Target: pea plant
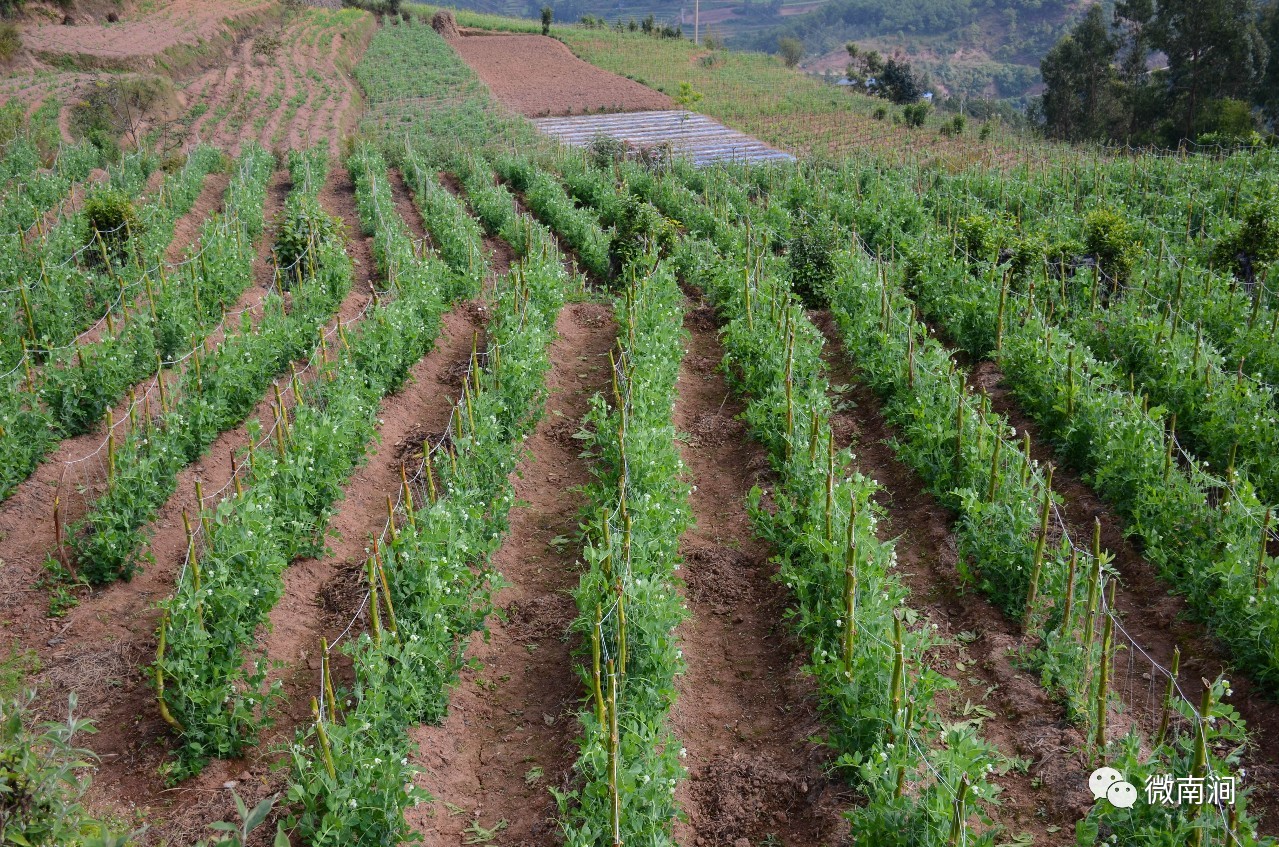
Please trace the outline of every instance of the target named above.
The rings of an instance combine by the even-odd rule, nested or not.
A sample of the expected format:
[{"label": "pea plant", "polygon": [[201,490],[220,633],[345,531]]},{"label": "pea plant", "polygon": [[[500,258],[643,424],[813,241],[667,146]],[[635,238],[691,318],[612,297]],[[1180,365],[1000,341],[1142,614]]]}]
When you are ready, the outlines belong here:
[{"label": "pea plant", "polygon": [[573,628],[584,635],[583,663],[578,672],[590,694],[579,715],[582,730],[576,767],[579,785],[569,792],[556,792],[565,842],[571,845],[610,843],[671,844],[671,825],[677,813],[673,792],[684,771],[666,720],[675,698],[675,676],[685,668],[674,631],[686,612],[674,584],[680,536],[693,523],[688,501],[690,490],[676,443],[672,417],[679,366],[683,353],[681,296],[671,267],[650,254],[625,269],[625,288],[614,300],[619,329],[611,398],[596,394],[584,424],[584,446],[596,478],[589,487],[583,525],[585,570],[574,594],[579,612]]},{"label": "pea plant", "polygon": [[[252,411],[274,379],[286,372],[291,363],[306,356],[315,345],[317,335],[350,288],[348,274],[332,273],[305,277],[292,290],[288,309],[278,289],[266,294],[262,315],[256,325],[243,313],[238,326],[210,353],[199,347],[171,393],[162,392],[158,420],[141,415],[120,442],[110,444],[108,489],[71,530],[72,548],[85,578],[97,584],[121,576],[128,579],[141,559],[146,525],[175,490],[178,472],[201,456],[221,433],[239,424]],[[200,247],[209,266],[245,285],[250,278],[256,250],[248,233],[213,227],[211,238]]]},{"label": "pea plant", "polygon": [[337,696],[326,676],[314,705],[315,721],[291,748],[290,824],[311,844],[389,843],[409,836],[402,812],[425,795],[413,785],[406,726],[442,720],[471,634],[482,629],[499,576],[488,568],[489,558],[501,543],[515,495],[509,478],[523,452],[522,442],[541,416],[554,322],[570,284],[549,235],[529,221],[538,238],[528,255],[498,281],[487,349],[473,356],[462,396],[454,407],[448,444],[427,450],[418,473],[405,477],[399,506],[368,564],[371,629],[343,647],[355,663],[355,689]]}]

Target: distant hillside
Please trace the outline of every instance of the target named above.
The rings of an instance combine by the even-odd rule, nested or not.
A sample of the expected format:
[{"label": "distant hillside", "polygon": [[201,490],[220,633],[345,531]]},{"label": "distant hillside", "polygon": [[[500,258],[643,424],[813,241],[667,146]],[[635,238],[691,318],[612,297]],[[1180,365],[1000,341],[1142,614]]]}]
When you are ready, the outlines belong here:
[{"label": "distant hillside", "polygon": [[[620,20],[624,24],[632,20],[641,21],[650,13],[659,24],[681,25],[688,36],[692,38],[695,0],[450,0],[453,6],[478,12],[534,19],[539,18],[542,6],[547,3],[552,6],[556,21],[567,23],[579,21],[583,15],[602,18],[610,24]],[[769,31],[788,20],[819,9],[832,0],[700,0],[701,33],[729,41],[751,37]]]},{"label": "distant hillside", "polygon": [[801,39],[806,51],[805,70],[840,73],[848,60],[844,46],[849,40],[887,55],[901,54],[930,75],[932,86],[950,94],[995,97],[1019,97],[1031,92],[1040,82],[1039,61],[1088,5],[1086,0],[832,0],[819,8],[781,21],[776,25],[729,36],[731,47],[775,52],[779,38],[791,36]]}]

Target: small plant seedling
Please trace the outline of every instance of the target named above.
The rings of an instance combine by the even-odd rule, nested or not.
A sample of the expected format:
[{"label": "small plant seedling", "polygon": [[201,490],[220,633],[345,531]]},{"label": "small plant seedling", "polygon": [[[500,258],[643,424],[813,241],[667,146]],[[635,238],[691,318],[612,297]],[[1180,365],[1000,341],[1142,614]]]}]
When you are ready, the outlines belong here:
[{"label": "small plant seedling", "polygon": [[499,832],[507,828],[508,822],[504,819],[500,819],[490,828],[483,827],[478,820],[473,821],[463,832],[465,836],[463,843],[468,845],[491,844]]},{"label": "small plant seedling", "polygon": [[524,776],[525,783],[530,786],[536,784],[544,775],[544,769],[540,766],[534,766],[527,771]]}]

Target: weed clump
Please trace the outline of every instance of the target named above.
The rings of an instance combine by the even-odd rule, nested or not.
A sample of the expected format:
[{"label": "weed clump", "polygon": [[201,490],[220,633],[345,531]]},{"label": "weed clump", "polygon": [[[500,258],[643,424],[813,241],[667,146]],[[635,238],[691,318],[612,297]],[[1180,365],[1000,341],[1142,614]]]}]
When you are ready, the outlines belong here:
[{"label": "weed clump", "polygon": [[85,252],[90,260],[100,263],[105,259],[123,264],[129,257],[131,240],[140,233],[141,225],[135,206],[127,194],[113,187],[105,186],[93,191],[85,200],[84,211],[87,230],[85,241],[91,248]]}]

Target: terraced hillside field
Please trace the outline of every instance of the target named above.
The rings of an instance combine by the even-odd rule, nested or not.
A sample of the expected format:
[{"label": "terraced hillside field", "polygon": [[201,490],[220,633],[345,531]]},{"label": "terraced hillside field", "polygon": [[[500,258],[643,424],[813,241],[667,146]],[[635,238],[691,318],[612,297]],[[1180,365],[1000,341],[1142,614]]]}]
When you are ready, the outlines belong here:
[{"label": "terraced hillside field", "polygon": [[[434,8],[406,7],[403,15],[296,6],[272,9],[209,66],[172,73],[176,118],[151,113],[134,146],[13,98],[0,119],[0,556],[0,843],[75,845],[575,845],[1274,845],[1279,827],[1279,590],[1274,413],[1279,312],[1257,223],[1276,216],[1274,153],[1102,159],[1050,148],[964,166],[902,151],[738,164],[683,158],[669,146],[606,136],[563,147],[506,103],[516,71],[457,46],[506,36],[458,36]],[[617,63],[660,42],[623,33]]]}]

